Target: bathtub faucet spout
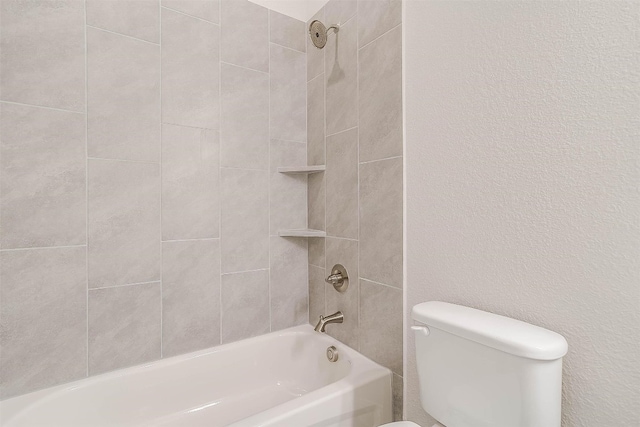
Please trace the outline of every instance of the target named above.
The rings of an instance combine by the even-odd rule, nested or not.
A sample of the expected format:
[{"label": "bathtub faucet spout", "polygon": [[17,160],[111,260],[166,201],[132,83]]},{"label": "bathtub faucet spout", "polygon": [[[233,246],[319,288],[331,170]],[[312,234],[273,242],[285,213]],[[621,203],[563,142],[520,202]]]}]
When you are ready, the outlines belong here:
[{"label": "bathtub faucet spout", "polygon": [[325,325],[332,323],[343,323],[344,319],[344,316],[341,311],[336,312],[336,313],[326,316],[321,315],[317,324],[314,329],[317,332],[325,332]]}]

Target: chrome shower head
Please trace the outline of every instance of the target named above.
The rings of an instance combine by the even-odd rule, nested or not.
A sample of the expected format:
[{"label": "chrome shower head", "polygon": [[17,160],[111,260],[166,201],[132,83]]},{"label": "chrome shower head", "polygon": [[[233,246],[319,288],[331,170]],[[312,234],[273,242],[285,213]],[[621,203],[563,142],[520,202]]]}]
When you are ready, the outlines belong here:
[{"label": "chrome shower head", "polygon": [[309,28],[309,32],[311,39],[313,43],[316,48],[321,49],[326,45],[328,31],[332,29],[337,33],[339,30],[339,25],[332,25],[327,29],[323,23],[318,20],[311,21]]}]

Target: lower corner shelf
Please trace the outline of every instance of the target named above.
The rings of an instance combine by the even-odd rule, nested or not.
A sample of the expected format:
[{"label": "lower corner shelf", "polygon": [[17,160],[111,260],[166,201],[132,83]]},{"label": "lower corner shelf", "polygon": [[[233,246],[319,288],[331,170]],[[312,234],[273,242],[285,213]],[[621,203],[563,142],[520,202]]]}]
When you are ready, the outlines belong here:
[{"label": "lower corner shelf", "polygon": [[310,174],[317,173],[325,171],[325,165],[312,165],[310,166],[288,167],[278,167],[277,172],[287,174]]},{"label": "lower corner shelf", "polygon": [[277,232],[280,237],[326,237],[326,232],[321,230],[307,229],[290,229],[288,230],[281,230]]}]

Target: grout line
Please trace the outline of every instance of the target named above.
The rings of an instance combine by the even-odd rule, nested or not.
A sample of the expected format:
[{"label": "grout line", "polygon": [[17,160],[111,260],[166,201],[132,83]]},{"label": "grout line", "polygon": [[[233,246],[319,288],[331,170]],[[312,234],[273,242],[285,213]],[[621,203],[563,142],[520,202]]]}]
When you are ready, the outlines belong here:
[{"label": "grout line", "polygon": [[323,275],[324,273],[324,267],[317,265],[314,264],[309,262],[308,265],[312,266],[313,267],[319,268],[323,270]]},{"label": "grout line", "polygon": [[269,40],[269,44],[273,44],[291,51],[303,54],[306,54],[306,51],[301,51],[297,49],[275,42]]},{"label": "grout line", "polygon": [[[323,69],[320,75],[323,76],[323,96],[322,100],[323,104],[323,112],[324,120],[323,139],[324,162],[327,166],[328,155],[327,150],[327,110],[326,106],[327,88],[327,66],[326,49],[322,49],[322,63]],[[326,172],[322,178],[324,181],[324,226],[325,234],[327,231],[327,175]],[[324,267],[322,267],[323,277],[325,277],[327,265],[327,238],[324,239]],[[324,308],[323,313],[327,314],[328,303],[327,300],[327,289],[328,287],[323,284],[324,304]],[[326,8],[323,6],[321,19],[324,21],[326,16]]]},{"label": "grout line", "polygon": [[193,126],[189,125],[185,125],[176,123],[173,123],[162,121],[161,125],[166,125],[178,127],[183,127],[201,130],[219,131],[219,129],[210,128]]},{"label": "grout line", "polygon": [[[344,22],[338,22],[341,28],[352,21],[357,15],[358,17],[358,10],[355,10],[357,11]],[[357,30],[357,23],[356,25],[356,32]],[[330,24],[328,25],[333,25],[334,23]],[[326,15],[323,17],[326,18]]]},{"label": "grout line", "polygon": [[95,160],[112,161],[121,162],[136,163],[145,164],[160,165],[160,162],[143,161],[137,160],[119,159],[111,158],[93,157],[89,157],[88,155],[87,159],[90,160]]},{"label": "grout line", "polygon": [[163,76],[162,71],[163,56],[162,41],[162,30],[163,16],[161,3],[159,0],[159,21],[160,27],[159,31],[160,57],[159,82],[159,106],[160,110],[159,137],[160,154],[159,159],[160,199],[160,248],[160,359],[164,358],[164,344],[163,340],[164,332],[164,324],[163,319],[164,315],[163,310],[164,306],[163,295],[163,291],[164,249],[162,244],[163,228],[162,204],[163,200],[162,196],[163,182],[162,154],[163,142],[163,113],[162,80]]},{"label": "grout line", "polygon": [[202,238],[182,239],[173,239],[163,240],[160,242],[164,243],[183,242],[205,241],[208,241],[219,240],[219,236],[215,238]]},{"label": "grout line", "polygon": [[359,128],[358,127],[357,125],[350,128],[339,131],[332,134],[327,134],[326,136],[327,138],[330,137],[343,133]]},{"label": "grout line", "polygon": [[399,156],[394,156],[385,158],[367,161],[360,162],[359,165],[361,165],[379,162],[385,161],[387,160],[400,159],[404,156],[400,155],[397,155]]},{"label": "grout line", "polygon": [[[403,333],[402,338],[403,342],[402,349],[403,368],[402,395],[407,397],[407,383],[404,379],[408,365],[408,330],[407,309],[408,305],[406,288],[407,276],[406,258],[407,250],[407,199],[406,190],[407,186],[406,151],[406,89],[405,85],[406,77],[406,26],[402,26],[401,34],[401,78],[402,120],[401,124],[402,134],[402,153],[403,157],[402,172],[402,255],[402,327]],[[401,21],[406,23],[406,4],[401,4],[402,14]],[[403,397],[401,417],[405,421],[407,412]]]},{"label": "grout line", "polygon": [[[305,164],[309,166],[309,161],[308,154],[309,148],[308,144],[309,138],[308,128],[309,124],[308,110],[309,102],[309,92],[308,94],[309,82],[307,81],[308,65],[308,53],[306,47],[306,30],[305,32],[306,22],[303,28],[303,38],[305,49],[304,56],[305,54],[305,67],[304,78],[306,82],[304,86],[305,94],[305,131],[306,135],[305,150]],[[307,323],[310,323],[310,297],[311,293],[309,292],[310,280],[309,255],[309,239],[306,239],[306,257],[307,264],[306,268],[307,272],[306,277],[307,305]],[[305,218],[306,228],[309,229],[309,175],[306,176],[305,195]]]},{"label": "grout line", "polygon": [[[271,104],[271,86],[272,74],[271,53],[271,44],[268,44],[267,48],[268,48],[269,89],[268,98],[269,96],[268,109],[268,128],[267,132],[269,137],[268,140],[268,154],[267,159],[269,171],[270,172],[271,166]],[[268,277],[268,291],[269,313],[269,330],[273,331],[272,305],[271,272],[270,269]],[[271,172],[268,176],[267,186],[268,206],[268,212],[269,234],[271,233]],[[271,268],[271,238],[269,235],[268,239],[268,250],[269,268]],[[267,13],[267,17],[268,29],[267,33],[270,39],[271,29],[271,13]]]},{"label": "grout line", "polygon": [[[357,136],[356,144],[357,144],[357,163],[356,167],[357,181],[357,234],[358,238],[357,247],[358,273],[357,277],[359,278],[361,269],[360,264],[360,255],[361,251],[360,242],[360,170],[359,166],[360,160],[360,137],[361,133],[359,129],[359,121],[360,117],[359,104],[360,87],[359,86],[360,70],[359,51],[357,47],[359,43],[358,21],[359,17],[358,10],[356,10],[355,18],[356,44],[356,121],[358,128],[356,132]],[[361,291],[360,280],[358,280],[357,287],[357,300],[358,322],[356,334],[357,344],[357,350],[360,351],[361,311]]]},{"label": "grout line", "polygon": [[382,34],[377,37],[361,47],[358,48],[358,50],[363,49],[378,40],[402,25],[402,22],[401,22],[392,28],[386,31]]},{"label": "grout line", "polygon": [[156,283],[160,284],[162,280],[154,280],[156,281],[151,281],[132,283],[115,285],[109,286],[105,286],[93,288],[89,288],[89,291],[100,290],[116,288],[134,286],[150,284],[156,284]]},{"label": "grout line", "polygon": [[85,77],[85,215],[85,241],[86,245],[85,258],[86,290],[86,376],[90,376],[89,365],[89,206],[88,175],[89,171],[88,134],[88,46],[87,23],[87,19],[86,0],[84,3],[84,33]]},{"label": "grout line", "polygon": [[269,169],[245,168],[235,167],[220,166],[220,169],[236,170],[255,171],[271,173]]},{"label": "grout line", "polygon": [[341,240],[357,242],[358,240],[359,239],[341,237],[337,236],[327,235],[324,237],[327,238]]},{"label": "grout line", "polygon": [[[309,50],[307,46],[306,30],[303,36],[305,37],[304,42],[305,49],[304,68],[304,77],[307,82],[305,86],[305,97],[306,101],[305,106],[305,119],[307,135],[307,145],[305,153],[307,167],[309,164],[309,80],[307,77],[309,74]],[[311,280],[310,270],[309,266],[312,265],[309,261],[309,239],[307,239],[307,322],[311,324],[311,293],[310,289],[312,285]],[[307,175],[307,186],[306,190],[307,198],[307,207],[306,211],[307,217],[307,228],[309,228],[309,178]],[[305,22],[305,29],[307,25],[307,22]]]},{"label": "grout line", "polygon": [[87,28],[90,28],[109,33],[127,38],[138,41],[153,45],[159,47],[160,45],[161,44],[142,39],[132,36],[120,33],[102,28],[96,26],[90,25],[86,25]]},{"label": "grout line", "polygon": [[239,68],[251,71],[258,72],[263,74],[270,75],[270,73],[265,71],[254,69],[248,67],[242,66],[227,62],[223,61],[220,61],[221,64],[223,64]]},{"label": "grout line", "polygon": [[274,138],[272,139],[273,141],[288,142],[293,143],[306,144],[307,142],[308,141],[290,140],[278,138]]},{"label": "grout line", "polygon": [[245,270],[229,272],[221,273],[221,276],[237,274],[248,273],[252,272],[265,271],[270,269],[268,268],[261,268],[259,269]]},{"label": "grout line", "polygon": [[312,78],[307,81],[307,84],[311,83],[312,81],[318,79],[319,77],[323,77],[325,73],[324,68],[324,66],[322,72],[319,74]]},{"label": "grout line", "polygon": [[14,248],[10,248],[0,249],[0,252],[24,251],[31,250],[38,250],[55,249],[76,248],[85,247],[87,246],[86,242],[85,244],[73,245],[48,246],[38,247],[30,247]]},{"label": "grout line", "polygon": [[161,5],[160,8],[163,9],[173,12],[195,19],[208,23],[213,25],[220,26],[220,24],[203,18],[186,13],[166,6]]},{"label": "grout line", "polygon": [[218,152],[218,204],[217,208],[218,212],[218,256],[219,294],[218,298],[219,316],[219,323],[218,327],[219,331],[219,338],[218,345],[222,344],[223,334],[223,317],[222,278],[222,205],[221,201],[222,185],[222,172],[221,165],[223,136],[222,127],[222,112],[223,108],[222,95],[222,64],[221,60],[222,52],[222,13],[221,0],[218,4],[218,13],[220,28],[218,39],[218,67],[219,75],[218,93],[219,109]]},{"label": "grout line", "polygon": [[19,106],[38,108],[52,110],[56,111],[63,112],[78,114],[86,114],[86,106],[85,108],[85,112],[64,109],[52,107],[44,106],[29,104],[22,103],[10,101],[2,100],[0,103]]},{"label": "grout line", "polygon": [[402,292],[404,290],[403,289],[398,287],[386,284],[368,279],[363,277],[359,277],[359,279],[370,283],[389,288]]}]

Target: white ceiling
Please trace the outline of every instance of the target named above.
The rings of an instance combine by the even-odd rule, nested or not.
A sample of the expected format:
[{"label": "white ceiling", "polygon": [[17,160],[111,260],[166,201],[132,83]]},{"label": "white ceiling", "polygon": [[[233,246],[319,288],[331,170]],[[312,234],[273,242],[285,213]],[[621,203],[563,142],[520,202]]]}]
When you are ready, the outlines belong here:
[{"label": "white ceiling", "polygon": [[248,0],[250,1],[275,11],[302,21],[306,22],[330,0]]}]

